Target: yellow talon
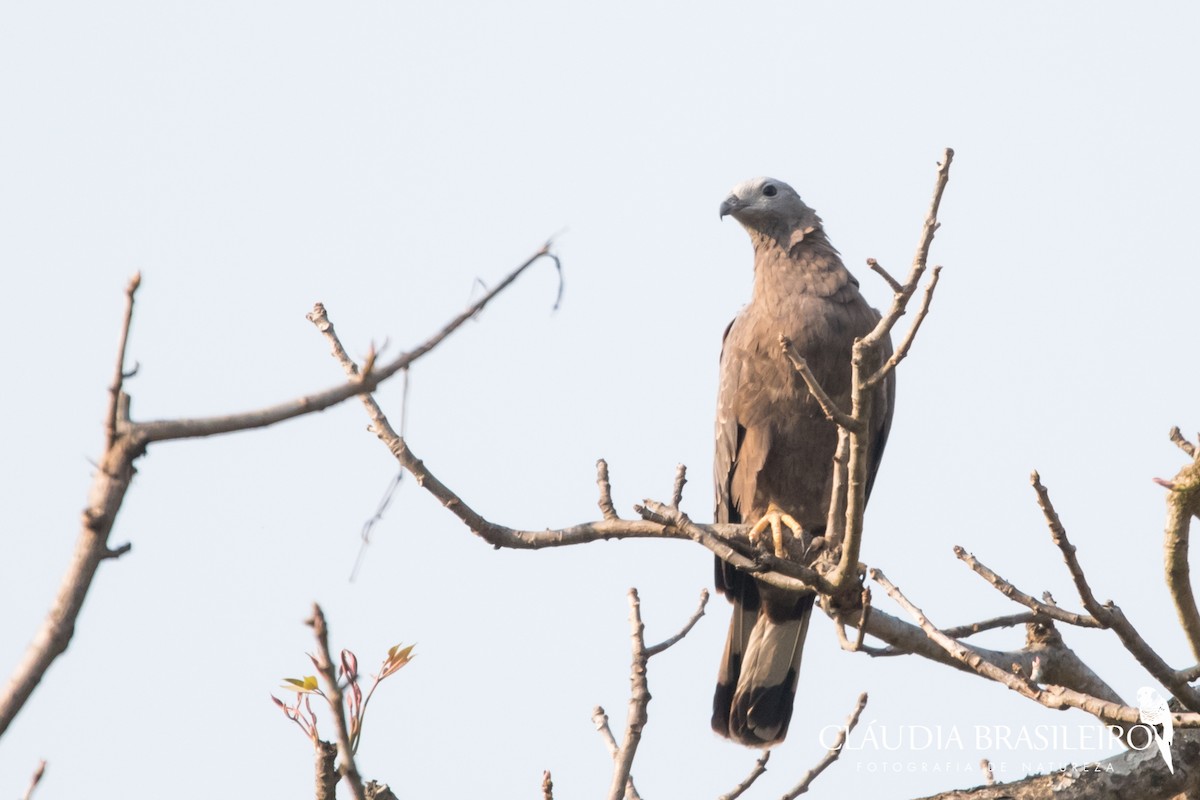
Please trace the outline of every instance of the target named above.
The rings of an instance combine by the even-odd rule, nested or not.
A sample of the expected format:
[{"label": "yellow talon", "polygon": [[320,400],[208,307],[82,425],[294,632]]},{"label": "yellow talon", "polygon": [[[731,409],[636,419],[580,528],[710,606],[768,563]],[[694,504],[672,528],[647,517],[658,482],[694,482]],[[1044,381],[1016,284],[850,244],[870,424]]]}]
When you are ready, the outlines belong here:
[{"label": "yellow talon", "polygon": [[787,558],[788,554],[784,545],[783,526],[789,528],[794,538],[803,542],[803,528],[793,517],[782,510],[776,504],[771,503],[762,518],[754,525],[749,534],[750,543],[757,547],[763,532],[769,527],[771,531],[774,553],[777,558]]}]

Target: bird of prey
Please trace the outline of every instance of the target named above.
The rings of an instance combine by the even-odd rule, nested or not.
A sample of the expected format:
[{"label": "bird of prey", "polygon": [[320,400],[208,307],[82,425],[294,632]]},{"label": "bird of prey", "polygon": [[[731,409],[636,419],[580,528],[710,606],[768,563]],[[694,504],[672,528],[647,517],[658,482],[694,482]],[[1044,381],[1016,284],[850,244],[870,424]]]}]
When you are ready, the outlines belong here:
[{"label": "bird of prey", "polygon": [[[781,350],[778,337],[785,335],[805,359],[826,393],[842,408],[849,411],[852,343],[875,327],[880,315],[861,296],[858,281],[849,273],[828,238],[818,216],[787,183],[769,178],[759,178],[740,183],[720,206],[720,217],[733,216],[748,232],[754,249],[753,296],[725,331],[721,355],[714,459],[717,523],[756,523],[754,531],[773,530],[777,556],[785,554],[780,542],[785,525],[806,554],[806,560],[821,549],[830,500],[837,432]],[[781,590],[758,581],[717,558],[715,587],[733,603],[733,614],[715,692],[712,725],[717,733],[748,746],[767,747],[784,739],[792,715],[803,646],[815,595]],[[894,401],[894,373],[877,388],[868,446],[867,490],[869,494],[889,430]]]}]

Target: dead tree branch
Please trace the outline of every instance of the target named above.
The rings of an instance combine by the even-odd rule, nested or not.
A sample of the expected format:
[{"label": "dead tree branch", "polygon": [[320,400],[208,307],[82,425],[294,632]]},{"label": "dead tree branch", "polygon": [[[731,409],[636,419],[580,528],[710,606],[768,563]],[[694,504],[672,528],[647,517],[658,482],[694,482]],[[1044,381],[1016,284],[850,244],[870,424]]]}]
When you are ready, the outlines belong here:
[{"label": "dead tree branch", "polygon": [[819,775],[839,758],[849,733],[856,725],[868,699],[867,693],[863,692],[859,696],[844,726],[840,728],[836,739],[822,759],[813,768],[809,770],[793,788],[783,795],[783,800],[791,800],[808,791],[812,783]]},{"label": "dead tree branch", "polygon": [[431,351],[505,289],[530,266],[545,257],[559,264],[548,243],[426,341],[362,376],[317,393],[255,411],[216,417],[135,422],[130,417],[131,397],[124,389],[124,380],[132,373],[125,368],[125,358],[140,275],[135,275],[127,286],[117,357],[104,421],[105,447],[94,474],[76,545],[50,609],[0,695],[0,733],[1,737],[32,694],[53,661],[65,652],[74,634],[76,621],[100,563],[130,551],[128,543],[112,548],[108,542],[117,515],[136,472],[134,465],[151,443],[256,429],[323,410],[358,394],[366,396],[382,382]]},{"label": "dead tree branch", "polygon": [[[648,687],[647,672],[649,659],[671,647],[687,635],[703,614],[709,596],[707,590],[703,590],[698,608],[677,634],[652,647],[645,645],[644,628],[640,612],[640,599],[636,589],[629,589],[632,650],[631,683],[632,687],[623,742],[613,755],[614,770],[608,796],[610,800],[623,800],[632,787],[631,769],[641,737],[642,731],[648,720],[648,704],[651,699]],[[607,718],[599,706],[593,716],[596,721],[596,714],[603,716],[603,729],[608,729]]]}]

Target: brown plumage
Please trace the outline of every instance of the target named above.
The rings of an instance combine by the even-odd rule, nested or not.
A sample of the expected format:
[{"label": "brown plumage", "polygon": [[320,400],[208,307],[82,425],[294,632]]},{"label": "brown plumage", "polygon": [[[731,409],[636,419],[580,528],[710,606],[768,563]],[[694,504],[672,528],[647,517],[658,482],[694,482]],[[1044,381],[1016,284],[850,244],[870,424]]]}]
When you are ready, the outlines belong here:
[{"label": "brown plumage", "polygon": [[[832,463],[838,434],[780,350],[779,334],[789,337],[830,397],[849,411],[852,342],[872,329],[880,316],[861,296],[857,280],[848,272],[826,235],[820,219],[787,183],[760,177],[739,185],[721,206],[721,216],[732,215],[749,233],[755,252],[753,297],[727,328],[722,346],[716,428],[716,522],[755,523],[773,506],[795,518],[806,534],[823,536],[832,487]],[[733,604],[733,614],[714,698],[712,725],[716,732],[748,746],[767,747],[785,738],[793,708],[804,641],[815,597],[768,587],[717,558],[716,586]],[[869,453],[868,495],[886,439],[894,402],[894,375],[878,389]]]}]

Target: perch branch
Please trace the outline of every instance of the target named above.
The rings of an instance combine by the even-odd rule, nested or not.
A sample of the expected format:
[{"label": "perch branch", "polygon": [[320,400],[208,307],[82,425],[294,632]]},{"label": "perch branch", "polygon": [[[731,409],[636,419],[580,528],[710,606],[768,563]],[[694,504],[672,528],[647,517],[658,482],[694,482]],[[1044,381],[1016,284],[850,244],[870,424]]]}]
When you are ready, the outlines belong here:
[{"label": "perch branch", "polygon": [[1180,428],[1175,426],[1170,429],[1169,436],[1170,440],[1174,443],[1186,454],[1191,458],[1195,459],[1197,455],[1197,451],[1194,445],[1182,435]]},{"label": "perch branch", "polygon": [[607,462],[600,458],[597,462],[597,483],[599,491],[598,504],[604,520],[618,520],[619,516],[615,509],[611,494],[611,486]]},{"label": "perch branch", "polygon": [[32,800],[34,794],[45,773],[47,764],[46,760],[42,759],[35,768],[25,793],[22,800]]},{"label": "perch branch", "polygon": [[112,448],[118,434],[118,424],[124,421],[122,415],[129,410],[122,399],[124,381],[127,375],[124,367],[127,347],[130,334],[136,293],[140,285],[141,276],[139,271],[128,282],[125,292],[125,304],[120,332],[116,363],[113,378],[109,388],[109,404],[106,415],[105,445],[106,449]]},{"label": "perch branch", "polygon": [[650,655],[646,647],[644,637],[644,626],[640,612],[640,599],[636,589],[629,590],[631,636],[632,642],[631,691],[624,737],[618,752],[614,757],[614,770],[608,796],[609,800],[621,800],[625,796],[626,788],[643,729],[648,721],[647,707],[651,697],[648,687],[647,674],[647,665]]},{"label": "perch branch", "polygon": [[[933,624],[920,609],[910,602],[894,584],[878,569],[871,569],[868,574],[914,619],[929,638],[956,660],[970,667],[973,671],[1049,708],[1060,709],[1071,707],[1081,709],[1109,724],[1122,723],[1135,726],[1141,722],[1138,709],[1103,699],[1059,685],[1051,685],[1041,688],[1031,681],[1032,669],[1027,668],[1007,670],[993,663],[977,650],[948,637]],[[1177,713],[1172,715],[1176,728],[1200,727],[1200,713]]]},{"label": "perch branch", "polygon": [[1021,591],[977,560],[974,555],[967,552],[957,544],[954,548],[955,555],[1005,596],[1029,608],[1039,616],[1082,627],[1099,628],[1104,626],[1095,618],[1066,611],[1055,605],[1046,604]]},{"label": "perch branch", "polygon": [[676,465],[676,471],[672,489],[671,501],[670,505],[674,508],[678,509],[682,501],[682,496],[685,484],[687,483],[686,472],[686,465],[681,463]]},{"label": "perch branch", "polygon": [[874,258],[869,258],[865,261],[870,269],[880,275],[892,290],[894,292],[901,292],[904,286],[898,281]]},{"label": "perch branch", "polygon": [[698,607],[693,614],[678,633],[658,644],[646,648],[646,657],[649,658],[666,650],[687,636],[705,612],[706,605],[709,599],[709,593],[707,589],[702,589]]},{"label": "perch branch", "polygon": [[802,377],[809,391],[821,407],[827,419],[845,430],[863,431],[863,421],[847,414],[838,407],[825,391],[803,357],[796,349],[792,342],[784,335],[780,333],[779,342],[785,355],[789,360],[794,368]]},{"label": "perch branch", "polygon": [[[868,461],[867,457],[869,421],[878,410],[872,408],[873,389],[894,369],[899,360],[890,358],[881,364],[885,344],[892,329],[903,314],[926,268],[930,246],[938,225],[937,214],[948,179],[954,152],[947,148],[939,165],[934,192],[908,278],[899,291],[895,291],[891,304],[872,331],[854,343],[852,355],[851,406],[849,414],[857,423],[856,427],[843,428],[848,434],[845,499],[845,514],[841,540],[841,555],[836,567],[826,576],[836,591],[845,590],[859,579],[858,567],[862,538],[862,526],[866,497]],[[923,308],[901,345],[906,348],[910,346],[931,300],[937,277],[935,273],[924,295]]]}]

